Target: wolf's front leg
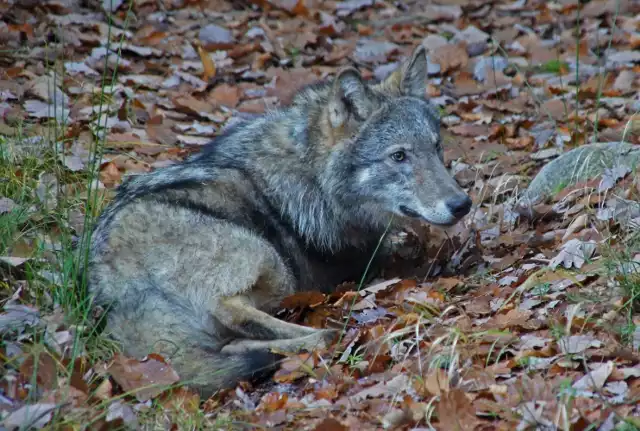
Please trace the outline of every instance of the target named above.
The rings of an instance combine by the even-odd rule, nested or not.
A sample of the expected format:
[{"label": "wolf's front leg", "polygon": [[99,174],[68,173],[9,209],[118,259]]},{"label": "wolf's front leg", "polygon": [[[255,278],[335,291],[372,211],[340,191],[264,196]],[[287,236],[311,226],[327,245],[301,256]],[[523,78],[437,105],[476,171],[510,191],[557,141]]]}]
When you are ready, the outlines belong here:
[{"label": "wolf's front leg", "polygon": [[226,354],[235,355],[248,353],[254,351],[268,351],[272,350],[288,352],[296,352],[300,350],[306,350],[310,351],[315,349],[326,348],[329,344],[337,335],[337,331],[333,330],[314,330],[314,333],[301,337],[285,339],[269,340],[252,340],[248,339],[240,340],[235,340],[229,343],[222,348],[221,352]]},{"label": "wolf's front leg", "polygon": [[[212,315],[238,338],[253,340],[273,340],[292,339],[309,336],[318,332],[316,329],[282,321],[268,314],[287,296],[296,292],[298,283],[278,252],[268,242],[253,236],[244,235],[232,242],[228,235],[225,239],[229,244],[222,247],[225,258],[224,275],[219,270],[211,280],[211,284],[219,285],[219,293],[212,301]],[[242,248],[238,247],[239,239],[242,239]]]},{"label": "wolf's front leg", "polygon": [[247,294],[234,296],[221,299],[216,310],[216,318],[225,326],[234,332],[252,340],[272,340],[293,339],[308,336],[319,332],[319,330],[283,321],[257,309],[255,301],[251,296],[255,296],[255,292],[248,292]]}]

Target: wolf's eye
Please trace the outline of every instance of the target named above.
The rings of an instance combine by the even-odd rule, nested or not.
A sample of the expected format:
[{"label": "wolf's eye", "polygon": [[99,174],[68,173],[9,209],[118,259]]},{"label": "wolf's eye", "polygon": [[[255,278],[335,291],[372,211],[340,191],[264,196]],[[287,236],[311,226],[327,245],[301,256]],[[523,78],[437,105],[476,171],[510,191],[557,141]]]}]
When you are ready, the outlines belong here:
[{"label": "wolf's eye", "polygon": [[397,162],[401,162],[405,160],[406,156],[405,152],[403,151],[397,151],[393,153],[392,152],[391,157],[392,159]]}]

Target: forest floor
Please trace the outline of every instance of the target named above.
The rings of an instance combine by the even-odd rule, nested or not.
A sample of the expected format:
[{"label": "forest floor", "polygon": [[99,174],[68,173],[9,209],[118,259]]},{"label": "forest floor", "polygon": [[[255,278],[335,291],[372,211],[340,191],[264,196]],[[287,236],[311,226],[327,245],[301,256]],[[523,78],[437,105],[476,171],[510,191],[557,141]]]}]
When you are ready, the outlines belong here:
[{"label": "forest floor", "polygon": [[[0,419],[3,429],[116,429],[120,427],[157,429],[468,430],[640,430],[640,212],[619,203],[640,200],[640,173],[622,164],[593,180],[563,188],[536,208],[533,218],[508,212],[504,202],[521,192],[544,164],[572,148],[593,142],[640,142],[640,4],[621,0],[570,1],[392,0],[307,1],[299,0],[48,0],[40,1],[0,0],[0,366]],[[451,229],[421,226],[409,234],[428,240],[417,263],[399,260],[395,271],[370,285],[344,284],[329,296],[315,291],[285,299],[279,318],[316,327],[345,325],[343,336],[329,350],[289,355],[269,381],[253,385],[245,381],[206,400],[179,383],[179,377],[163,357],[126,358],[96,329],[99,318],[75,281],[91,224],[125,177],[170,165],[199,150],[234,119],[252,117],[290,101],[293,92],[305,84],[330,77],[343,66],[356,66],[367,79],[382,79],[420,43],[429,54],[428,97],[441,111],[446,161],[474,202],[473,213]],[[636,211],[625,223],[618,216]]]}]

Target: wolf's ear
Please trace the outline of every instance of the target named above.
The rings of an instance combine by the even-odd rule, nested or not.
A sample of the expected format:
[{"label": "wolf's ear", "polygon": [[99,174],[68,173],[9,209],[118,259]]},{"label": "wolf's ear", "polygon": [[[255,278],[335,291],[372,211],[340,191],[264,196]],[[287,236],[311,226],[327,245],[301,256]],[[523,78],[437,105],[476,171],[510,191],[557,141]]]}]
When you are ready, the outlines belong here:
[{"label": "wolf's ear", "polygon": [[426,90],[427,66],[427,60],[425,46],[419,45],[414,51],[411,57],[402,67],[401,89],[404,94],[424,98]]},{"label": "wolf's ear", "polygon": [[426,52],[424,46],[419,45],[413,52],[410,58],[400,66],[379,85],[380,90],[387,93],[405,95],[423,98],[425,97],[427,72],[427,61]]},{"label": "wolf's ear", "polygon": [[353,68],[348,68],[341,71],[336,77],[333,84],[329,101],[329,119],[333,128],[341,127],[346,121],[352,115],[359,120],[364,120],[372,111],[373,104],[370,91],[357,70]]}]

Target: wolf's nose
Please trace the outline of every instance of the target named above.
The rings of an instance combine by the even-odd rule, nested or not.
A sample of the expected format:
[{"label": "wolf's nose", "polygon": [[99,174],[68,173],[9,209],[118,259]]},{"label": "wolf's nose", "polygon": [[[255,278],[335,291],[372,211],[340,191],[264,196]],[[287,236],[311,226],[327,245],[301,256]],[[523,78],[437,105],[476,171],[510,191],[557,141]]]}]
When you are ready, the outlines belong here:
[{"label": "wolf's nose", "polygon": [[471,208],[472,204],[472,200],[466,195],[462,197],[449,198],[446,202],[447,207],[456,218],[460,218],[468,214]]}]

